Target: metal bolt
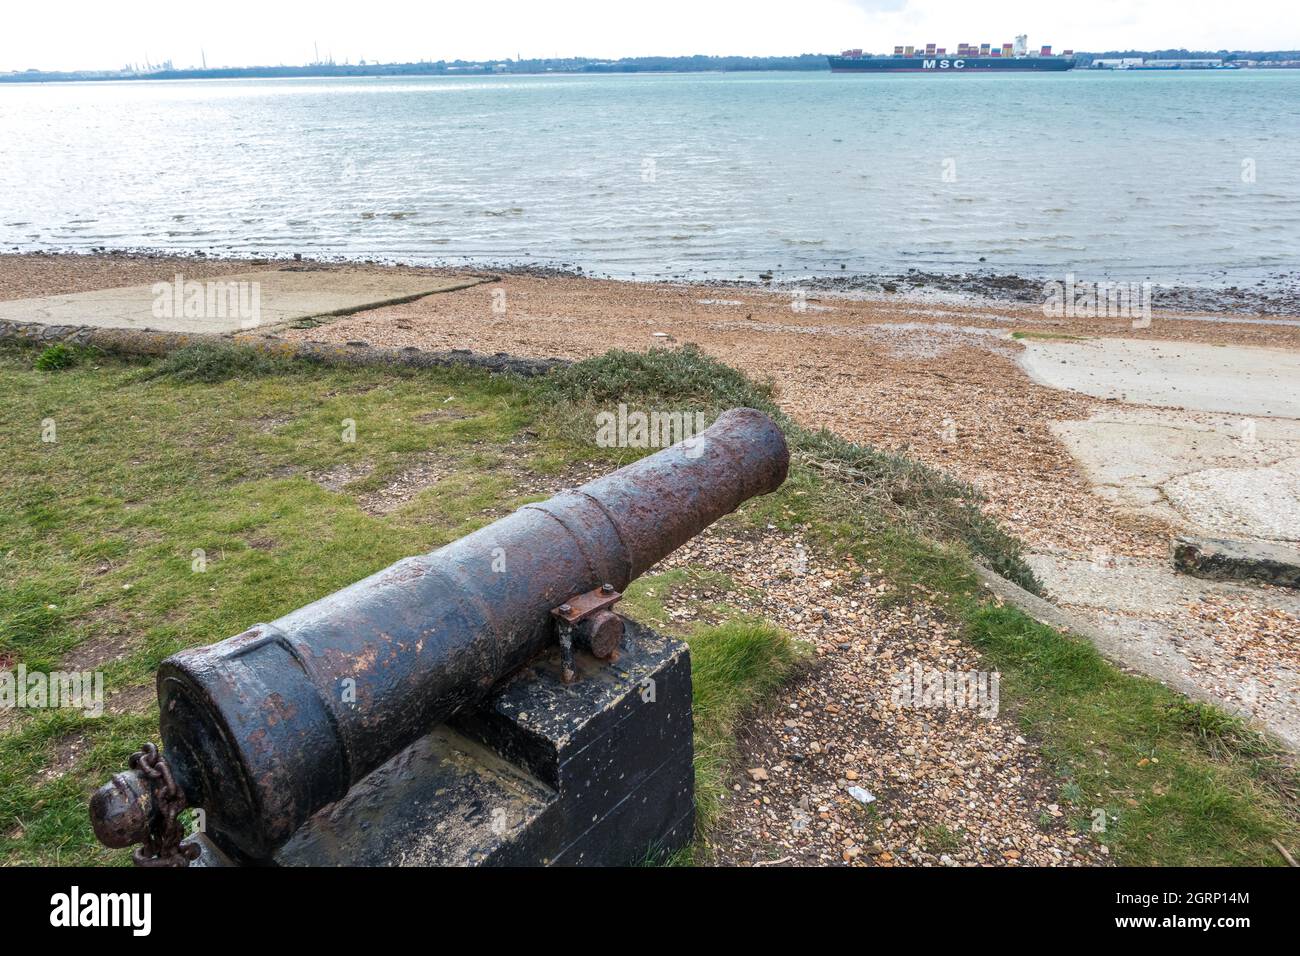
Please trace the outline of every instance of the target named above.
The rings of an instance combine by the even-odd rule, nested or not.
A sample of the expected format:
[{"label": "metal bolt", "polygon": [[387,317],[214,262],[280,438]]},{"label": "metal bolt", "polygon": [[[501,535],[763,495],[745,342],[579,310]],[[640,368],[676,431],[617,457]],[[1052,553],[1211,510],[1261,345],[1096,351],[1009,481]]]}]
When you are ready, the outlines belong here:
[{"label": "metal bolt", "polygon": [[563,614],[567,614],[571,612],[572,608],[570,604],[564,603],[559,606],[559,611]]},{"label": "metal bolt", "polygon": [[617,651],[621,643],[624,629],[621,617],[611,611],[603,610],[597,612],[590,618],[579,625],[581,635],[594,654],[600,658],[608,659]]},{"label": "metal bolt", "polygon": [[604,583],[601,587],[601,591],[606,594],[611,593],[614,591],[613,585],[609,583]]}]

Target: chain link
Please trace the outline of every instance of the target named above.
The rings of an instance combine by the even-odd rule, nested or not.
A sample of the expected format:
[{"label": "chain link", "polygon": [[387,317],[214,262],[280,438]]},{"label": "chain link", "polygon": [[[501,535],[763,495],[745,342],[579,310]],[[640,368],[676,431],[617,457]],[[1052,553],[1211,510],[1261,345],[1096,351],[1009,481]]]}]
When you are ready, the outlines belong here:
[{"label": "chain link", "polygon": [[186,805],[184,794],[177,785],[167,762],[154,743],[146,743],[129,758],[129,766],[143,774],[149,781],[158,813],[150,828],[150,833],[143,846],[137,848],[133,854],[133,862],[140,867],[185,867],[202,853],[197,844],[182,845],[185,835],[179,815]]}]

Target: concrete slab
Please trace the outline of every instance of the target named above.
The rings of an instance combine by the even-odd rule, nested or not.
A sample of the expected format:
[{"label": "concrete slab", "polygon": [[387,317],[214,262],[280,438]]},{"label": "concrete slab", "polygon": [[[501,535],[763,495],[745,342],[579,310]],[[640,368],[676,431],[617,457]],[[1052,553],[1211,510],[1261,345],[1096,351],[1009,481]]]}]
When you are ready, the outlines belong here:
[{"label": "concrete slab", "polygon": [[1271,466],[1258,468],[1212,468],[1182,476],[1166,483],[1162,489],[1166,498],[1191,524],[1212,534],[1275,541],[1300,542],[1300,458],[1292,458]]},{"label": "concrete slab", "polygon": [[1051,429],[1076,458],[1097,494],[1115,505],[1153,515],[1177,527],[1212,535],[1284,541],[1300,538],[1300,472],[1295,463],[1300,454],[1300,422],[1284,419],[1257,419],[1246,430],[1243,419],[1138,407],[1101,410],[1084,421],[1052,422]]},{"label": "concrete slab", "polygon": [[1027,340],[1019,361],[1032,378],[1044,384],[1102,398],[1117,398],[1131,403],[1254,416],[1300,418],[1300,353],[1289,350],[1162,341],[1099,339],[1080,342],[1064,340]]},{"label": "concrete slab", "polygon": [[1210,580],[1257,581],[1282,587],[1300,589],[1300,549],[1265,543],[1188,536],[1175,539],[1172,549],[1172,559],[1175,571]]},{"label": "concrete slab", "polygon": [[469,287],[483,281],[473,277],[442,277],[403,273],[381,273],[345,270],[289,270],[276,269],[232,274],[200,282],[170,282],[0,302],[0,321],[174,332],[227,334],[267,330],[314,317],[338,315],[409,301],[434,293]]}]

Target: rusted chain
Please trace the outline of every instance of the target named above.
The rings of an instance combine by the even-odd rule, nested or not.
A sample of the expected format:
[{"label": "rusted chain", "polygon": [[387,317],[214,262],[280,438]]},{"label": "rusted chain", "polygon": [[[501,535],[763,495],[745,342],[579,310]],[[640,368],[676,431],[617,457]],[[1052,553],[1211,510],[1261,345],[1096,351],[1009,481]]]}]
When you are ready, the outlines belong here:
[{"label": "rusted chain", "polygon": [[145,743],[140,751],[133,753],[129,759],[129,766],[143,774],[149,780],[157,813],[150,826],[150,833],[143,846],[137,848],[133,854],[133,862],[139,867],[184,867],[201,854],[200,847],[194,844],[182,845],[185,835],[179,814],[187,806],[184,795],[177,785],[169,765],[154,743]]}]

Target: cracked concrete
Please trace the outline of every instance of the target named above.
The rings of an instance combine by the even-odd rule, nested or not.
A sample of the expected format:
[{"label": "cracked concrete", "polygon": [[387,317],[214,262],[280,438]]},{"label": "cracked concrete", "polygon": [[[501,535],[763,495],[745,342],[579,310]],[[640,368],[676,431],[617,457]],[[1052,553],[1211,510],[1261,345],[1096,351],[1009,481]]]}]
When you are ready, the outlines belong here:
[{"label": "cracked concrete", "polygon": [[1052,431],[1072,453],[1099,495],[1118,506],[1152,515],[1173,524],[1213,536],[1242,537],[1274,541],[1295,541],[1300,533],[1300,422],[1288,419],[1241,418],[1175,410],[1119,406],[1094,413],[1087,420],[1052,422]]},{"label": "cracked concrete", "polygon": [[1166,484],[1163,489],[1165,496],[1190,524],[1204,529],[1216,536],[1283,542],[1300,541],[1300,457],[1292,457],[1269,466],[1250,468],[1211,468],[1181,476]]}]

